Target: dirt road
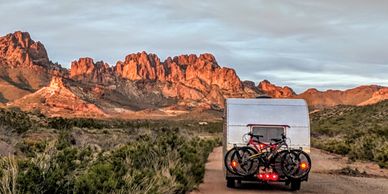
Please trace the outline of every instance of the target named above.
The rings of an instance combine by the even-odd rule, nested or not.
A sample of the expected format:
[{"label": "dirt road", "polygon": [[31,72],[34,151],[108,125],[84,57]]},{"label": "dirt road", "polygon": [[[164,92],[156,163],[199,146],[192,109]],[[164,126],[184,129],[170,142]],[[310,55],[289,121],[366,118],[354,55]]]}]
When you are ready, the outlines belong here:
[{"label": "dirt road", "polygon": [[[301,190],[296,193],[300,193],[366,193],[371,194],[378,193],[388,193],[388,178],[376,178],[356,177],[334,174],[328,174],[333,170],[341,168],[348,165],[346,158],[320,151],[316,149],[312,149],[311,157],[312,159],[312,170],[309,176],[309,181],[302,183]],[[208,193],[212,194],[245,193],[292,193],[283,183],[267,185],[264,185],[256,183],[244,183],[238,188],[232,189],[226,187],[226,182],[224,176],[222,159],[223,161],[222,151],[222,147],[216,147],[209,156],[204,179],[204,183],[200,184],[198,190],[193,191],[192,194],[201,194]],[[355,164],[362,171],[373,174],[386,175],[387,170],[381,170],[375,166],[370,164]]]}]

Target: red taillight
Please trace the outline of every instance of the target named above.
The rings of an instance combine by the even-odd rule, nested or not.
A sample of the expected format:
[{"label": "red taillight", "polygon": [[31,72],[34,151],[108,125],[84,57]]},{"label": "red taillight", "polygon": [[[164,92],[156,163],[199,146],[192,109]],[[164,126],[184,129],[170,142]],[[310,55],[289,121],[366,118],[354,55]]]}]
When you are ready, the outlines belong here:
[{"label": "red taillight", "polygon": [[260,148],[263,149],[265,146],[265,144],[260,144]]},{"label": "red taillight", "polygon": [[264,181],[277,181],[279,177],[278,176],[276,173],[261,173],[257,175],[258,178]]},{"label": "red taillight", "polygon": [[278,180],[278,175],[276,173],[272,173],[271,176],[271,180],[276,181]]},{"label": "red taillight", "polygon": [[231,163],[231,165],[234,169],[235,168],[239,165],[238,164],[237,162],[233,160]]}]

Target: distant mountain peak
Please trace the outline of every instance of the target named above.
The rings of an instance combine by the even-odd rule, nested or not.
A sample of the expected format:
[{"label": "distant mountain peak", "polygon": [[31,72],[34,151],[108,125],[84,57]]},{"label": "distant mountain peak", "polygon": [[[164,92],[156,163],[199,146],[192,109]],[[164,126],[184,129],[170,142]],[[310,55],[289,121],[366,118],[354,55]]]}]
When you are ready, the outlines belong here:
[{"label": "distant mountain peak", "polygon": [[296,94],[291,88],[287,86],[281,87],[282,86],[277,86],[274,84],[273,84],[267,80],[264,80],[260,82],[258,86],[259,90],[260,90],[274,98],[287,98],[295,96]]},{"label": "distant mountain peak", "polygon": [[21,65],[24,66],[29,66],[38,65],[48,67],[50,64],[48,56],[44,45],[39,42],[32,41],[30,34],[27,32],[16,31],[16,32],[5,35],[7,36],[0,37],[0,58],[5,61],[10,65],[17,66]]}]

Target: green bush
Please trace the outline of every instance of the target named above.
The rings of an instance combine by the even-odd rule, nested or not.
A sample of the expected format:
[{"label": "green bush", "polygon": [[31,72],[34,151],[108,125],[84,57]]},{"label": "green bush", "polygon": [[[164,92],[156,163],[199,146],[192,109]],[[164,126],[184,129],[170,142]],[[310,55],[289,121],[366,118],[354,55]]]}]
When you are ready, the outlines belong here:
[{"label": "green bush", "polygon": [[10,128],[14,130],[18,133],[23,133],[27,131],[32,129],[36,129],[37,123],[32,119],[28,113],[24,112],[17,108],[13,108],[9,109],[0,109],[0,126],[2,126]]},{"label": "green bush", "polygon": [[341,106],[317,112],[311,115],[312,125],[311,124],[313,137],[312,140],[312,145],[319,148],[335,153],[349,156],[350,159],[355,160],[367,160],[377,162],[382,167],[388,167],[388,119],[388,101],[384,101],[373,105],[357,107],[345,106]]},{"label": "green bush", "polygon": [[205,163],[209,154],[212,150],[214,146],[219,145],[219,139],[210,139],[192,138],[180,135],[179,129],[173,129],[161,128],[163,129],[152,130],[151,135],[141,135],[136,140],[129,143],[112,151],[102,151],[98,153],[93,153],[90,148],[78,148],[73,145],[71,133],[65,131],[61,132],[58,143],[49,153],[35,156],[35,158],[28,158],[20,162],[19,167],[21,169],[18,178],[18,188],[23,193],[102,193],[127,192],[134,193],[138,192],[145,193],[184,193],[192,189],[202,181],[205,169]]}]

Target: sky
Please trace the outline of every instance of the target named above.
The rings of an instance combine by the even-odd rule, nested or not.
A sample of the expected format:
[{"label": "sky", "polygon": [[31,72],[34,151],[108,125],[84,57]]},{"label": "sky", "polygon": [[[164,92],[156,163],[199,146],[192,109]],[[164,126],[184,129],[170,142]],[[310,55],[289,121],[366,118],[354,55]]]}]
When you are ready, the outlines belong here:
[{"label": "sky", "polygon": [[127,54],[143,51],[156,54],[163,60],[168,56],[183,54],[198,54],[208,52],[214,54],[220,66],[234,68],[242,80],[250,80],[256,82],[266,79],[278,85],[288,85],[297,92],[301,92],[308,88],[314,87],[320,90],[333,89],[344,89],[369,84],[388,85],[388,1],[384,0],[255,0],[215,0],[209,1],[187,0],[141,0],[137,1],[131,0],[15,0],[11,1],[0,0],[0,36],[19,30],[29,32],[34,40],[43,42],[51,60],[69,68],[70,62],[82,57],[91,57],[97,60],[103,60],[113,65],[119,60],[123,60]]}]

